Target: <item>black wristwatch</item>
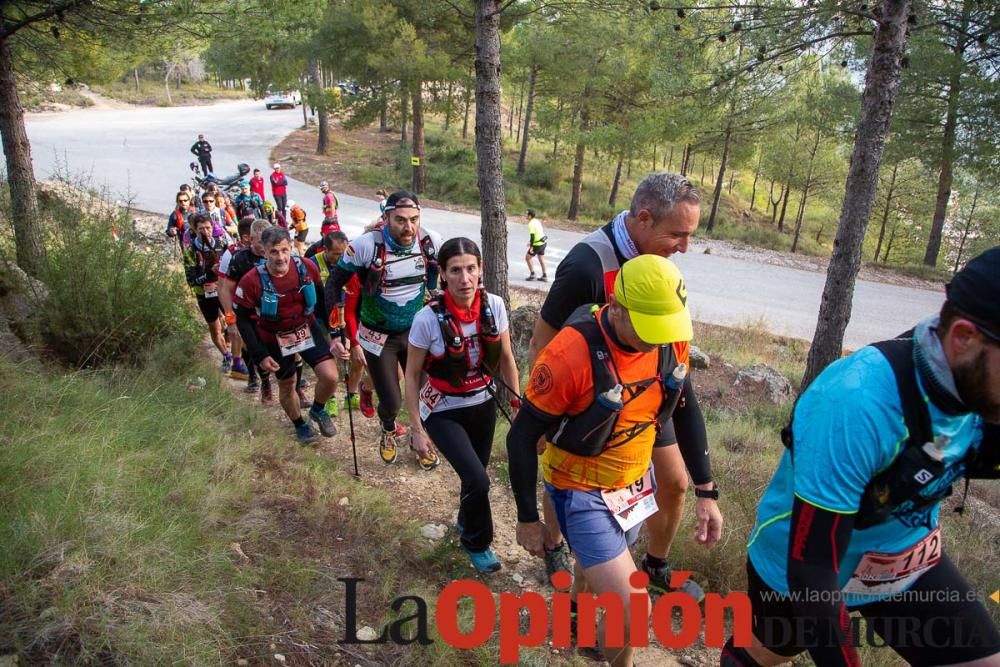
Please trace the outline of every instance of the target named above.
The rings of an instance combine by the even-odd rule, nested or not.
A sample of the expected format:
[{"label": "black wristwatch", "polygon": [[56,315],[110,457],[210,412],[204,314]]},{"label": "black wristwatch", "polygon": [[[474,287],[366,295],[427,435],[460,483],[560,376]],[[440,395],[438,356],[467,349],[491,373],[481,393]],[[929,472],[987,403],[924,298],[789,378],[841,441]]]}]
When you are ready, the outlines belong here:
[{"label": "black wristwatch", "polygon": [[696,498],[704,498],[718,500],[720,495],[718,484],[713,482],[713,488],[709,490],[703,490],[696,487],[694,491]]}]

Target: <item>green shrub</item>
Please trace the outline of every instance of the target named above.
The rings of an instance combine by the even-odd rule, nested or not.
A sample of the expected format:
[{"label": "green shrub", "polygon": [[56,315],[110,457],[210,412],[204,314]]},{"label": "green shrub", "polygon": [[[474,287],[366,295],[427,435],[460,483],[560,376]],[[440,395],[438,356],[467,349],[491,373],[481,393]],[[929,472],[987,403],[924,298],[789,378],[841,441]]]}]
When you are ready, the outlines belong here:
[{"label": "green shrub", "polygon": [[115,223],[121,240],[113,240],[111,226],[107,222],[84,219],[74,224],[63,224],[55,230],[41,278],[51,292],[42,316],[42,326],[48,345],[57,356],[78,367],[137,362],[159,343],[178,338],[194,346],[197,340],[197,330],[190,301],[191,297],[180,272],[171,271],[169,257],[140,245],[123,213]]},{"label": "green shrub", "polygon": [[536,161],[526,163],[524,172],[520,179],[523,184],[530,188],[540,188],[548,190],[555,190],[559,183],[561,176],[561,170],[559,165],[552,161]]}]

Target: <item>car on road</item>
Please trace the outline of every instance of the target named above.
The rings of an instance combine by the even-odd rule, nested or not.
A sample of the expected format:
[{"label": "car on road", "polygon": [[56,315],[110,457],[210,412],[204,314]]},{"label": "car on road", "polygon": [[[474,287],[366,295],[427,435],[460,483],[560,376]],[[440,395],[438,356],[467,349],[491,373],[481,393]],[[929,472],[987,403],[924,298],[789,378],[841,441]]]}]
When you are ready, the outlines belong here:
[{"label": "car on road", "polygon": [[356,95],[360,93],[360,89],[359,86],[349,81],[342,81],[336,83],[336,87],[340,89],[343,94],[352,95]]},{"label": "car on road", "polygon": [[268,93],[264,100],[266,108],[270,110],[274,108],[294,108],[301,103],[301,97],[298,91],[273,91]]}]

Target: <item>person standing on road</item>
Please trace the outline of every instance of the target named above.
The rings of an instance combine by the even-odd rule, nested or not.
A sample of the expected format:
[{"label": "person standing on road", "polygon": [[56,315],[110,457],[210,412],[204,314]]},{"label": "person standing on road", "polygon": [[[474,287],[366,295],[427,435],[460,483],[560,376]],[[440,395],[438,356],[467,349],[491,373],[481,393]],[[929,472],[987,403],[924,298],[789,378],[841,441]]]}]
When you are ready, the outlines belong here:
[{"label": "person standing on road", "polygon": [[[517,508],[516,541],[532,555],[544,557],[548,533],[538,514],[536,495],[538,461],[535,444],[543,434],[548,443],[541,460],[546,493],[552,502],[558,522],[575,555],[577,568],[576,591],[619,596],[624,613],[624,628],[611,628],[610,636],[630,635],[631,615],[645,607],[644,620],[649,612],[647,591],[634,589],[630,577],[637,569],[629,548],[636,541],[642,521],[656,511],[655,492],[658,481],[651,459],[658,425],[668,418],[679,400],[687,367],[692,329],[682,275],[670,261],[658,255],[641,255],[625,262],[616,274],[608,305],[585,304],[577,308],[537,358],[520,410],[507,437],[509,476]],[[600,626],[597,632],[606,659],[615,667],[632,666],[632,649],[628,643],[610,642]],[[721,516],[713,499],[703,510],[715,517],[706,523],[702,542],[711,547],[721,537]]]},{"label": "person standing on road", "polygon": [[[498,394],[514,409],[520,406],[518,372],[511,347],[507,312],[503,300],[481,288],[482,258],[478,246],[468,238],[453,238],[444,243],[439,252],[442,292],[414,316],[408,339],[405,393],[408,414],[420,416],[411,420],[411,446],[419,460],[432,460],[434,442],[461,479],[460,502],[457,524],[462,545],[477,572],[488,573],[498,571],[502,566],[490,548],[493,537],[493,524],[488,492],[490,484],[488,470],[496,422]],[[494,381],[502,376],[501,390]]]},{"label": "person standing on road", "polygon": [[262,176],[260,169],[256,168],[253,171],[253,175],[250,181],[250,186],[251,192],[257,195],[262,201],[266,201],[265,182]]},{"label": "person standing on road", "polygon": [[[659,172],[646,176],[636,189],[629,209],[620,213],[613,221],[582,239],[558,266],[553,284],[544,302],[530,342],[528,360],[531,365],[575,310],[582,304],[607,302],[620,267],[624,262],[641,254],[652,254],[664,257],[686,252],[689,239],[698,227],[701,197],[693,185],[681,175]],[[695,487],[697,535],[704,536],[715,530],[715,522],[722,520],[714,510],[718,492],[712,476],[705,425],[689,374],[685,381],[679,408],[658,427],[652,456],[657,482],[656,502],[659,509],[647,522],[649,537],[646,555],[640,567],[650,576],[650,589],[658,593],[669,592],[672,569],[667,560],[670,548],[679,527],[688,487],[688,473]],[[548,531],[546,546],[546,564],[549,577],[557,569],[568,569],[568,554],[550,502],[545,496],[543,503]],[[705,594],[696,582],[686,579],[681,589],[700,601]]]},{"label": "person standing on road", "polygon": [[201,166],[204,175],[207,176],[214,172],[211,155],[212,151],[212,147],[203,134],[199,134],[198,139],[191,147],[190,152],[196,156]]},{"label": "person standing on road", "polygon": [[[362,288],[358,334],[359,347],[351,350],[351,354],[364,359],[379,400],[378,413],[382,428],[379,449],[382,460],[388,464],[396,461],[398,439],[406,432],[396,420],[401,406],[398,370],[406,365],[408,333],[415,315],[424,306],[427,290],[436,288],[438,278],[437,251],[441,246],[441,237],[436,233],[420,227],[420,207],[417,195],[399,190],[388,197],[384,215],[386,227],[359,236],[349,244],[344,255],[335,267],[326,285],[327,303],[339,303],[342,289],[358,273]],[[340,340],[333,340],[333,353],[338,357],[346,352]],[[423,467],[433,467],[436,455],[420,462]]]},{"label": "person standing on road", "polygon": [[857,610],[882,641],[877,646],[889,645],[910,665],[1000,665],[1000,633],[979,592],[970,586],[946,552],[940,522],[941,504],[961,477],[995,479],[1000,475],[1000,249],[999,245],[972,259],[947,285],[945,301],[937,316],[929,317],[901,337],[867,346],[827,366],[799,397],[782,439],[787,448],[758,506],[756,524],[749,537],[747,571],[755,640],[752,646],[737,649],[729,639],[720,658],[724,667],[753,667],[788,662],[806,649],[816,665],[860,665],[849,614]]},{"label": "person standing on road", "polygon": [[527,265],[529,269],[529,275],[525,280],[533,282],[536,278],[532,262],[532,257],[537,257],[541,270],[541,276],[536,279],[542,282],[547,282],[547,272],[544,257],[547,241],[547,237],[545,236],[541,221],[535,217],[535,213],[531,208],[527,212],[527,229],[529,237],[525,259]]},{"label": "person standing on road", "polygon": [[324,219],[321,226],[321,236],[324,236],[330,232],[340,230],[338,219],[338,214],[339,202],[337,198],[326,181],[321,181],[320,186],[321,192],[323,193],[322,208]]},{"label": "person standing on road", "polygon": [[274,373],[279,385],[279,402],[295,428],[296,437],[302,445],[316,441],[316,433],[302,416],[300,402],[296,389],[296,355],[312,367],[317,379],[308,416],[318,427],[324,437],[336,436],[336,428],[325,407],[328,400],[334,395],[338,378],[335,361],[330,353],[326,334],[316,318],[317,290],[321,288],[319,272],[314,263],[292,255],[291,238],[286,230],[272,226],[263,233],[261,240],[265,250],[266,261],[244,275],[237,287],[234,300],[238,329],[255,362],[264,370]]},{"label": "person standing on road", "polygon": [[288,180],[279,163],[274,163],[272,173],[270,176],[270,181],[272,192],[276,205],[276,209],[284,214],[288,206],[287,191]]}]

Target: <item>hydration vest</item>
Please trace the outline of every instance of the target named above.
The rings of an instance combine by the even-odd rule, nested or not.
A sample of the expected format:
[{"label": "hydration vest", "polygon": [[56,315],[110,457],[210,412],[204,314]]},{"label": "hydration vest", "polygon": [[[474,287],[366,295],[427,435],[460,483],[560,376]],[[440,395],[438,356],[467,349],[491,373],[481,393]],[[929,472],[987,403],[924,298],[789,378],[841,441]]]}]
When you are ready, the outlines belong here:
[{"label": "hydration vest", "polygon": [[382,230],[377,230],[375,238],[375,247],[373,257],[365,276],[363,287],[363,292],[368,296],[376,296],[382,293],[386,288],[422,282],[431,283],[430,277],[437,268],[436,249],[432,240],[428,234],[421,237],[418,243],[425,266],[423,275],[388,280],[386,276],[386,269],[389,264],[412,259],[412,255],[405,255],[393,260],[387,260],[387,250],[385,241],[382,235]]},{"label": "hydration vest", "polygon": [[317,264],[321,278],[321,282],[325,285],[329,277],[332,268],[327,263],[322,250],[317,252],[313,257]]},{"label": "hydration vest", "polygon": [[[914,511],[931,506],[952,494],[952,484],[927,495],[920,495],[922,491],[940,479],[951,466],[963,466],[967,481],[972,478],[997,479],[1000,474],[1000,426],[985,425],[982,441],[977,449],[970,447],[964,459],[949,466],[932,453],[934,446],[934,436],[929,408],[917,384],[913,337],[905,337],[877,342],[872,344],[887,360],[892,368],[900,398],[907,437],[906,443],[889,466],[875,476],[864,489],[854,523],[857,528],[864,529],[888,521],[894,512],[906,504]],[[782,443],[794,454],[793,418],[781,432]]]},{"label": "hydration vest", "polygon": [[[443,295],[435,298],[428,304],[437,317],[444,345],[444,352],[439,356],[428,354],[425,365],[431,386],[444,394],[457,395],[475,393],[490,385],[492,375],[499,373],[499,363],[502,351],[502,344],[495,316],[489,304],[487,293],[482,287],[479,291],[480,305],[480,317],[476,323],[477,331],[473,336],[465,337],[461,324],[446,306]],[[468,341],[473,337],[478,337],[480,347],[478,361],[473,365]],[[474,376],[468,374],[478,371]]]},{"label": "hydration vest", "polygon": [[[275,322],[279,320],[278,312],[279,300],[280,295],[277,291],[266,268],[266,261],[261,261],[256,267],[262,288],[262,293],[257,312],[258,316],[264,320]],[[302,293],[305,304],[303,317],[307,318],[314,313],[316,302],[316,294],[315,285],[309,276],[303,260],[296,256],[292,256],[292,260],[295,266],[299,280],[298,291]]]},{"label": "hydration vest", "polygon": [[[610,349],[598,321],[600,305],[586,304],[576,309],[565,324],[580,332],[589,348],[594,390],[594,401],[579,415],[563,417],[557,425],[550,428],[547,434],[549,442],[573,454],[584,456],[597,456],[610,447],[622,446],[652,426],[658,430],[660,423],[671,416],[679,400],[686,372],[686,365],[678,362],[673,344],[658,347],[657,375],[629,385],[626,389],[631,395],[617,408],[599,400],[601,396],[621,385],[614,367]],[[624,406],[658,382],[663,398],[654,420],[637,424],[626,430],[616,431],[617,421]],[[608,444],[623,436],[623,441]]]}]

